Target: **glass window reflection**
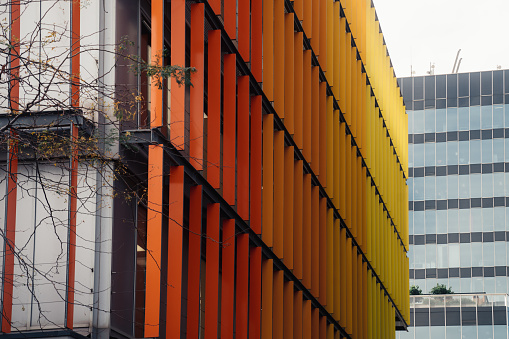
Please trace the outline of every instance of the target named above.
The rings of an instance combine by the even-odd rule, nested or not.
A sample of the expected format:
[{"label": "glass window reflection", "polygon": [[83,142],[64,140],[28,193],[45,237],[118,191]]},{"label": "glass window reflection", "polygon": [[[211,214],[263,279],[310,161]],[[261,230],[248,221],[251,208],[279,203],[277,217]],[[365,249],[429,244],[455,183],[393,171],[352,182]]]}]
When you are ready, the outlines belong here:
[{"label": "glass window reflection", "polygon": [[473,164],[477,164],[481,162],[481,145],[480,140],[471,140],[470,143],[470,163]]},{"label": "glass window reflection", "polygon": [[488,106],[482,106],[481,111],[481,128],[484,129],[489,129],[493,128],[492,119],[492,106],[490,105]]},{"label": "glass window reflection", "polygon": [[427,133],[434,132],[435,130],[435,111],[434,109],[432,110],[426,110],[425,113],[425,132]]},{"label": "glass window reflection", "polygon": [[457,144],[459,145],[459,150],[458,154],[459,158],[459,164],[469,164],[469,152],[470,154],[469,145],[469,141],[461,141]]},{"label": "glass window reflection", "polygon": [[447,165],[457,165],[458,163],[458,142],[456,141],[446,142],[447,146]]},{"label": "glass window reflection", "polygon": [[474,107],[470,107],[470,129],[473,130],[479,130],[481,125],[480,122],[480,107],[478,106],[472,106]]},{"label": "glass window reflection", "polygon": [[482,151],[482,162],[485,163],[491,163],[492,161],[492,144],[493,144],[492,140],[483,140],[481,141]]},{"label": "glass window reflection", "polygon": [[445,132],[446,130],[446,120],[447,122],[446,110],[444,109],[437,109],[436,112],[435,121],[436,119],[436,132]]},{"label": "glass window reflection", "polygon": [[458,130],[457,113],[457,108],[455,107],[451,108],[447,108],[447,131],[456,131]]}]

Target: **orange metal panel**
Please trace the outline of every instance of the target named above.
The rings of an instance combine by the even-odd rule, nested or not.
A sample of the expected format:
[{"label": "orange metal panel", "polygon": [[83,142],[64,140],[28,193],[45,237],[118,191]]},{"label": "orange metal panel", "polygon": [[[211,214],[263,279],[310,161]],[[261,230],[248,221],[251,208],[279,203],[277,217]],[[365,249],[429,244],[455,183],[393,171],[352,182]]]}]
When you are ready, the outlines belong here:
[{"label": "orange metal panel", "polygon": [[303,0],[303,14],[301,19],[302,21],[302,25],[305,33],[308,39],[312,39],[313,38],[312,25],[312,4],[313,0]]},{"label": "orange metal panel", "polygon": [[312,160],[311,155],[311,126],[312,122],[311,118],[312,114],[312,107],[311,96],[312,92],[311,79],[311,50],[305,50],[303,56],[303,123],[303,154],[306,159],[310,164]]},{"label": "orange metal panel", "polygon": [[155,337],[159,336],[159,329],[160,293],[160,281],[162,226],[162,212],[163,196],[162,192],[163,182],[163,150],[162,145],[150,145],[148,159],[148,180],[147,227],[147,251],[146,274],[145,311],[145,337]]},{"label": "orange metal panel", "polygon": [[249,268],[250,266],[249,281],[249,338],[260,339],[261,329],[261,300],[262,290],[261,279],[262,273],[261,269],[262,255],[261,247],[254,247],[250,249],[250,261]]},{"label": "orange metal panel", "polygon": [[344,277],[341,270],[342,260],[341,262],[344,249],[344,245],[341,241],[341,234],[340,222],[337,218],[333,222],[333,232],[332,243],[333,261],[332,265],[333,267],[332,271],[333,289],[333,296],[332,294],[333,306],[332,308],[334,317],[337,320],[342,321],[343,314],[341,312],[341,302],[345,303],[345,299],[342,299],[343,293],[341,285],[341,279]]},{"label": "orange metal panel", "polygon": [[283,339],[284,329],[284,309],[283,305],[284,301],[284,271],[276,270],[273,277],[274,281],[273,290],[273,332],[272,339]]},{"label": "orange metal panel", "polygon": [[273,310],[273,277],[274,273],[273,268],[273,259],[268,259],[266,260],[262,260],[262,302],[261,325],[261,338],[264,339],[268,338],[272,338],[273,332],[272,316]]},{"label": "orange metal panel", "polygon": [[[186,0],[171,0],[171,61],[172,65],[185,66],[186,64]],[[184,150],[185,110],[185,86],[180,86],[173,77],[171,83],[171,105],[170,109],[171,113],[170,126],[170,139],[177,149]],[[163,50],[164,14],[162,0],[156,0],[161,5],[156,8],[152,5],[152,39],[155,39],[153,34],[157,34],[157,44],[152,44],[152,63],[159,59],[162,66],[163,59]],[[151,113],[156,112],[162,112],[162,90],[159,89],[160,97],[155,89],[157,83],[153,82],[151,96],[152,107],[157,111],[151,109]],[[155,121],[163,123],[162,116]],[[154,18],[158,19],[154,23]]]},{"label": "orange metal panel", "polygon": [[301,150],[303,149],[303,96],[304,95],[303,90],[304,86],[303,81],[303,32],[295,32],[294,35],[294,101],[294,140],[298,148]]},{"label": "orange metal panel", "polygon": [[293,253],[294,239],[293,233],[294,229],[294,172],[295,167],[294,160],[294,146],[290,146],[284,148],[284,230],[283,253],[284,263],[289,269],[293,269],[294,255]]},{"label": "orange metal panel", "polygon": [[221,30],[213,30],[208,32],[208,91],[207,148],[207,180],[214,188],[219,189],[220,187],[221,137],[221,86],[217,85],[221,83]]},{"label": "orange metal panel", "polygon": [[320,25],[319,32],[320,46],[319,48],[320,52],[318,58],[318,60],[321,65],[323,71],[326,72],[327,70],[327,34],[331,34],[331,32],[327,32],[327,0],[320,0],[320,19],[319,17]]},{"label": "orange metal panel", "polygon": [[303,303],[303,315],[302,319],[303,333],[303,339],[310,339],[312,338],[311,317],[311,301],[309,300],[304,300]]},{"label": "orange metal panel", "polygon": [[189,213],[189,237],[188,266],[187,311],[187,338],[192,339],[198,339],[200,323],[199,321],[200,315],[200,292],[199,288],[200,282],[201,241],[202,229],[202,186],[192,186],[190,189],[189,208],[192,213]]},{"label": "orange metal panel", "polygon": [[285,14],[285,36],[284,43],[285,41],[284,64],[284,94],[285,118],[284,122],[287,129],[290,134],[294,135],[294,111],[295,93],[294,82],[295,84],[294,75],[295,70],[294,61],[294,55],[295,51],[294,46],[295,42],[294,33],[294,13]]},{"label": "orange metal panel", "polygon": [[204,339],[213,339],[217,338],[218,330],[218,304],[219,282],[219,253],[220,231],[220,204],[217,203],[207,205],[207,227],[206,250],[206,273],[205,296],[205,318]]},{"label": "orange metal panel", "polygon": [[319,219],[319,302],[323,305],[327,305],[327,279],[326,281],[327,273],[327,198],[321,198],[319,205],[320,212]]},{"label": "orange metal panel", "polygon": [[269,101],[274,101],[274,0],[263,0],[263,75],[263,90]]},{"label": "orange metal panel", "polygon": [[250,104],[249,91],[249,76],[243,76],[238,78],[238,94],[237,147],[237,212],[243,220],[249,220],[249,194],[250,180],[249,176],[250,170],[250,163],[249,146],[250,142],[249,125],[249,108]]},{"label": "orange metal panel", "polygon": [[321,54],[320,51],[320,26],[319,28],[320,22],[320,9],[321,1],[319,0],[312,0],[312,25],[313,39],[311,39],[311,45],[313,49],[315,54],[317,57]]},{"label": "orange metal panel", "polygon": [[[352,286],[351,293],[352,297],[351,326],[352,333],[356,336],[358,335],[358,329],[357,325],[358,311],[359,302],[358,297],[358,285],[360,282],[358,281],[357,250],[356,246],[351,248],[352,254],[352,273],[351,277],[352,281]],[[347,250],[348,252],[348,247]]]},{"label": "orange metal panel", "polygon": [[221,286],[221,338],[229,339],[233,339],[234,323],[234,311],[235,271],[235,219],[229,219],[224,221],[223,222],[223,240],[221,248],[222,253]]},{"label": "orange metal panel", "polygon": [[351,200],[350,209],[350,219],[348,225],[354,237],[358,240],[358,235],[357,228],[358,230],[357,217],[358,198],[357,178],[359,174],[357,166],[357,147],[351,147],[350,149],[351,153],[350,158],[350,162],[351,170],[350,175],[347,180],[349,180],[350,186],[350,192],[349,196]]},{"label": "orange metal panel", "polygon": [[294,281],[285,281],[284,286],[284,294],[283,299],[284,297],[283,306],[284,307],[283,314],[283,334],[284,338],[293,338],[294,330]]},{"label": "orange metal panel", "polygon": [[248,312],[249,290],[249,234],[244,233],[237,235],[237,248],[236,271],[236,294],[235,319],[236,323],[235,327],[236,339],[248,339]]},{"label": "orange metal panel", "polygon": [[262,6],[262,0],[251,0],[251,72],[257,81],[258,82],[262,82],[262,50],[263,46],[262,39],[262,13],[263,15]]},{"label": "orange metal panel", "polygon": [[235,40],[237,31],[236,33],[237,27],[236,29],[237,15],[236,0],[223,0],[224,24],[224,28],[230,39]]},{"label": "orange metal panel", "polygon": [[262,239],[269,247],[273,247],[273,218],[274,208],[273,204],[274,184],[274,159],[273,155],[274,149],[274,119],[272,114],[267,114],[263,116],[263,152],[262,201]]},{"label": "orange metal panel", "polygon": [[273,100],[274,102],[274,107],[278,115],[281,119],[285,119],[285,108],[284,104],[285,100],[285,79],[284,75],[285,65],[285,6],[284,4],[285,0],[273,0],[274,4],[274,96]]},{"label": "orange metal panel", "polygon": [[205,72],[204,51],[204,3],[191,4],[191,20],[190,41],[191,45],[190,62],[191,67],[193,67],[197,70],[192,74],[192,80],[193,86],[190,87],[190,147],[189,151],[190,159],[190,163],[198,170],[203,170],[203,143],[204,133],[203,129],[204,103],[204,76]]},{"label": "orange metal panel", "polygon": [[253,96],[251,99],[251,147],[250,178],[250,226],[256,234],[261,234],[262,203],[262,119],[261,96]]},{"label": "orange metal panel", "polygon": [[223,194],[223,198],[231,205],[235,205],[235,189],[236,167],[236,161],[235,157],[236,153],[236,100],[232,99],[236,97],[236,54],[226,54],[224,57],[224,76],[223,109]]},{"label": "orange metal panel", "polygon": [[353,333],[353,306],[354,298],[353,300],[354,295],[353,291],[353,266],[352,268],[353,260],[352,256],[353,252],[352,239],[347,237],[346,244],[346,292],[347,290],[346,297],[346,325],[345,327],[348,333]]},{"label": "orange metal panel", "polygon": [[273,149],[274,153],[274,199],[273,201],[274,205],[273,209],[274,217],[274,236],[273,251],[279,258],[283,258],[284,251],[283,247],[284,243],[284,202],[285,198],[284,183],[285,179],[284,164],[285,159],[284,152],[284,131],[274,131],[274,145]]},{"label": "orange metal panel", "polygon": [[171,166],[169,176],[169,208],[168,241],[168,257],[167,296],[166,321],[166,338],[179,338],[181,334],[181,311],[182,289],[182,265],[183,249],[182,245],[183,237],[182,226],[184,223],[184,166]]},{"label": "orange metal panel", "polygon": [[72,123],[71,129],[72,151],[70,162],[70,181],[69,204],[69,231],[68,236],[69,236],[67,281],[67,297],[66,320],[66,326],[71,329],[73,328],[74,318],[74,308],[75,292],[74,294],[75,280],[76,254],[76,225],[77,203],[77,186],[78,164],[78,148],[76,144],[78,137],[78,127]]},{"label": "orange metal panel", "polygon": [[221,15],[221,0],[210,0],[208,1],[212,9],[215,13],[217,16]]},{"label": "orange metal panel", "polygon": [[303,268],[302,265],[303,227],[303,160],[299,160],[295,161],[294,172],[294,235],[294,243],[293,247],[294,253],[294,266],[293,273],[297,279],[302,279],[302,272]]},{"label": "orange metal panel", "polygon": [[297,16],[302,22],[303,19],[304,5],[304,0],[294,0],[294,4],[293,5],[295,13]]},{"label": "orange metal panel", "polygon": [[293,313],[294,335],[293,339],[302,339],[303,337],[303,295],[302,291],[299,290],[294,293],[294,308]]},{"label": "orange metal panel", "polygon": [[320,115],[319,92],[319,67],[315,65],[312,69],[312,97],[311,120],[311,134],[312,152],[311,159],[307,159],[311,162],[311,166],[314,173],[320,178],[320,148],[319,140],[320,126]]},{"label": "orange metal panel", "polygon": [[347,295],[350,290],[347,290],[348,269],[347,268],[347,244],[346,229],[344,228],[340,230],[340,289],[339,287],[340,295],[340,300],[343,300],[340,304],[340,323],[342,327],[346,328],[347,324]]},{"label": "orange metal panel", "polygon": [[322,339],[327,339],[327,318],[324,316],[320,316],[319,323],[320,328],[319,331],[319,338]]},{"label": "orange metal panel", "polygon": [[[15,244],[16,226],[17,194],[18,155],[18,148],[17,135],[11,131],[10,134],[11,138],[8,144],[8,172],[6,208],[5,241],[5,248],[4,271],[2,301],[2,332],[7,333],[11,333],[11,323],[13,295],[14,269]],[[12,13],[19,13],[19,3],[11,4]],[[17,27],[17,32],[19,32],[19,24],[15,24]],[[14,21],[19,23],[19,19]],[[17,98],[15,103],[18,103]]]},{"label": "orange metal panel", "polygon": [[303,284],[309,289],[311,289],[311,240],[312,234],[311,229],[312,225],[311,212],[311,174],[305,174],[303,182],[303,195],[304,199],[303,212],[303,275]]},{"label": "orange metal panel", "polygon": [[320,336],[320,324],[319,309],[317,308],[312,308],[311,315],[311,322],[312,338],[319,338]]},{"label": "orange metal panel", "polygon": [[237,35],[238,49],[244,62],[248,63],[250,60],[250,14],[250,1],[238,1],[238,30]]},{"label": "orange metal panel", "polygon": [[320,182],[324,188],[328,188],[327,177],[327,148],[333,145],[327,145],[327,83],[325,82],[320,82],[319,87],[319,126],[318,130],[319,136],[319,153],[319,178]]},{"label": "orange metal panel", "polygon": [[312,186],[311,193],[311,221],[312,225],[311,230],[311,291],[314,296],[318,299],[320,292],[319,288],[320,280],[320,205],[320,195],[318,186]]}]

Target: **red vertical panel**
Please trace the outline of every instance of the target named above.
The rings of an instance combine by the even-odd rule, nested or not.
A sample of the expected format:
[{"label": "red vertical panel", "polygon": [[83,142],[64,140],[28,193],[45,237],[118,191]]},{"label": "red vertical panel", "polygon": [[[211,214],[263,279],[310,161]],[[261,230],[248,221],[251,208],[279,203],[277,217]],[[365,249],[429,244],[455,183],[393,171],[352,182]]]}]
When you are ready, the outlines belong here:
[{"label": "red vertical panel", "polygon": [[236,0],[223,0],[224,20],[224,28],[230,39],[235,40],[236,38],[236,10],[237,12],[236,5]]},{"label": "red vertical panel", "polygon": [[254,247],[250,249],[250,272],[249,295],[249,339],[260,339],[261,311],[261,268],[262,254],[261,247]]},{"label": "red vertical panel", "polygon": [[[163,14],[164,16],[164,9],[163,0],[155,0],[151,2],[151,63],[157,66],[162,66],[163,41],[164,21]],[[150,122],[150,128],[160,127],[163,126],[163,96],[162,91],[156,83],[152,81],[151,86]],[[172,61],[177,61],[173,57],[173,52],[172,55]],[[172,104],[173,102],[173,95],[172,97]],[[173,110],[173,104],[172,106],[172,112]]]},{"label": "red vertical panel", "polygon": [[182,251],[183,247],[182,244],[183,236],[182,227],[184,223],[184,166],[170,166],[169,183],[169,208],[168,241],[168,265],[167,288],[166,330],[166,338],[180,338],[181,332],[181,309],[182,287]]},{"label": "red vertical panel", "polygon": [[[171,61],[172,65],[182,66],[186,66],[186,38],[185,34],[186,28],[186,12],[185,0],[171,0]],[[171,85],[170,130],[170,138],[172,143],[179,149],[184,150],[184,137],[185,101],[185,86],[179,86],[172,76]],[[163,12],[161,7],[161,22],[160,31],[163,35]],[[153,51],[157,50],[152,45]],[[154,34],[154,28],[151,33]],[[162,35],[161,37],[161,45],[162,43]]]},{"label": "red vertical panel", "polygon": [[228,339],[233,339],[233,335],[234,303],[235,279],[234,273],[235,269],[235,219],[228,219],[223,222],[222,262],[222,272],[221,303],[221,338]]},{"label": "red vertical panel", "polygon": [[[17,188],[18,156],[18,149],[17,138],[15,134],[11,131],[11,138],[8,145],[9,149],[8,168],[6,221],[5,240],[4,278],[3,285],[3,294],[2,299],[3,303],[2,314],[2,332],[7,333],[11,332],[12,302],[14,271],[14,262],[16,222]],[[19,5],[17,4],[17,9],[12,9],[13,13],[19,13]],[[17,97],[14,101],[17,103]],[[18,27],[18,33],[19,31],[19,24]],[[14,4],[10,6],[14,7]]]},{"label": "red vertical panel", "polygon": [[77,202],[77,192],[78,158],[78,149],[76,144],[78,136],[78,128],[73,123],[71,126],[71,132],[72,152],[70,160],[70,176],[69,209],[69,222],[68,220],[69,229],[68,234],[69,238],[68,243],[68,253],[67,292],[66,317],[66,327],[72,329],[74,321],[74,299],[75,293],[74,289],[75,285],[76,248],[76,224]]},{"label": "red vertical panel", "polygon": [[223,198],[231,205],[235,205],[235,187],[236,171],[235,167],[236,143],[236,60],[236,54],[226,54],[224,57],[224,82],[223,105]]},{"label": "red vertical panel", "polygon": [[190,189],[189,208],[192,213],[189,213],[189,239],[188,262],[188,280],[187,303],[187,338],[192,339],[198,339],[199,335],[200,299],[200,292],[199,288],[200,282],[201,241],[202,215],[202,186],[192,186]]},{"label": "red vertical panel", "polygon": [[238,49],[243,59],[246,63],[250,61],[249,53],[250,51],[250,1],[238,1],[238,38],[237,36],[238,43]]},{"label": "red vertical panel", "polygon": [[208,2],[210,5],[215,14],[219,16],[220,14],[221,16],[221,0],[208,0]]},{"label": "red vertical panel", "polygon": [[261,96],[253,96],[251,100],[251,161],[250,168],[251,172],[250,177],[250,226],[256,234],[261,234],[261,212],[262,208],[261,204],[262,194],[262,116],[262,106]]},{"label": "red vertical panel", "polygon": [[249,92],[249,76],[243,76],[238,78],[238,98],[237,143],[238,147],[237,152],[237,212],[243,220],[249,220],[249,174],[250,170],[249,147],[250,140],[249,129],[249,107],[250,103]]},{"label": "red vertical panel", "polygon": [[193,86],[190,87],[190,162],[197,170],[203,170],[203,142],[204,90],[204,3],[191,4],[191,44],[190,63],[196,70],[192,75],[192,80]]},{"label": "red vertical panel", "polygon": [[207,154],[207,181],[216,189],[220,189],[220,164],[221,144],[220,140],[221,126],[221,85],[217,85],[221,83],[221,30],[214,30],[208,32],[208,101]]},{"label": "red vertical panel", "polygon": [[160,290],[161,245],[162,233],[162,204],[163,198],[162,194],[163,180],[163,149],[161,145],[149,145],[148,168],[148,190],[147,219],[147,250],[146,273],[145,320],[145,337],[159,337],[159,332]]},{"label": "red vertical panel", "polygon": [[246,232],[237,236],[237,251],[236,274],[236,304],[235,311],[236,327],[235,325],[236,339],[248,339],[248,312],[249,290],[249,236]]},{"label": "red vertical panel", "polygon": [[207,208],[207,228],[206,251],[206,269],[205,304],[205,322],[204,339],[217,339],[218,331],[218,301],[219,279],[219,263],[220,219],[220,203],[209,204]]},{"label": "red vertical panel", "polygon": [[262,0],[251,0],[251,72],[257,81],[258,82],[262,82]]}]

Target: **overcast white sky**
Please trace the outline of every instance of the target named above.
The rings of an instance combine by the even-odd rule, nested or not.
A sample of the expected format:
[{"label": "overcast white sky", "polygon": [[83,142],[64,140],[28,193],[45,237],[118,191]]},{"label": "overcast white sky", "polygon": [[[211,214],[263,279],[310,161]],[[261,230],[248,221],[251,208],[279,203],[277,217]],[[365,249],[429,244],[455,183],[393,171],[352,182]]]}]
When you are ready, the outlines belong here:
[{"label": "overcast white sky", "polygon": [[451,73],[458,49],[461,49],[460,58],[463,58],[459,72],[494,70],[499,65],[504,69],[509,69],[509,0],[373,0],[395,70],[397,77],[411,76],[411,65],[416,75],[425,75],[430,69],[430,62],[435,64],[435,74]]}]

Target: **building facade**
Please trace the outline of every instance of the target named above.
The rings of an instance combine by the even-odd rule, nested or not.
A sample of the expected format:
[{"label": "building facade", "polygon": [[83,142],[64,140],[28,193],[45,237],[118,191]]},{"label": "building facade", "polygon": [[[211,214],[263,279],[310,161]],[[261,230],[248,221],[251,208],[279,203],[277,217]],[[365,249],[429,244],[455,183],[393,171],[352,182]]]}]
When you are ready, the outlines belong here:
[{"label": "building facade", "polygon": [[[506,168],[509,157],[509,140],[507,134],[509,123],[509,70],[492,71],[407,78],[399,79],[409,117],[409,180],[410,285],[418,285],[425,294],[438,284],[443,284],[451,288],[453,292],[475,294],[471,296],[454,297],[466,302],[467,312],[472,312],[469,300],[482,299],[491,305],[494,301],[493,293],[508,293],[508,266],[509,251],[506,234],[509,229],[509,211],[507,202],[509,179]],[[435,307],[419,305],[415,300],[431,300],[435,297],[414,297],[412,303],[410,333],[402,334],[401,338],[427,338],[433,336],[452,338],[507,338],[507,317],[491,312],[485,313],[479,309],[471,315],[462,316],[461,320],[454,314],[449,322],[450,309],[447,304],[434,316]]]},{"label": "building facade", "polygon": [[1,89],[2,168],[0,218],[2,222],[2,331],[4,336],[123,338],[395,338],[397,330],[405,330],[410,319],[408,288],[408,120],[372,0],[353,1],[219,0],[20,1],[14,0],[2,5],[1,20],[8,63]]}]

